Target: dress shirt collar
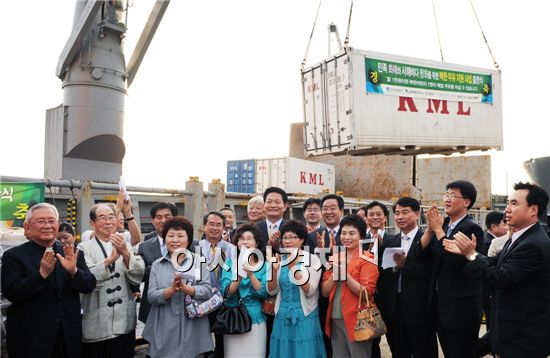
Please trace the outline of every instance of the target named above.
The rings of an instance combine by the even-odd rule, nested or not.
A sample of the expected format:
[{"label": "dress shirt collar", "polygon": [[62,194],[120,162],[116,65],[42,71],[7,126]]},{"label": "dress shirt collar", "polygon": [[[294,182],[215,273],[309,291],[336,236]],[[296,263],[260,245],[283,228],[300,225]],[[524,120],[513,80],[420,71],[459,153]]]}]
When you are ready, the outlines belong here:
[{"label": "dress shirt collar", "polygon": [[283,218],[280,219],[276,222],[274,223],[270,222],[267,218],[265,219],[268,230],[269,230],[270,226],[274,224],[276,225],[276,229],[279,230],[280,230],[281,223],[283,220]]},{"label": "dress shirt collar", "polygon": [[406,236],[413,241],[419,229],[418,226],[414,226],[416,227],[408,233],[406,234],[402,232],[401,235],[402,240],[404,237],[405,236]]},{"label": "dress shirt collar", "polygon": [[511,245],[524,233],[530,228],[536,224],[536,222],[518,231],[513,233],[511,239]]}]

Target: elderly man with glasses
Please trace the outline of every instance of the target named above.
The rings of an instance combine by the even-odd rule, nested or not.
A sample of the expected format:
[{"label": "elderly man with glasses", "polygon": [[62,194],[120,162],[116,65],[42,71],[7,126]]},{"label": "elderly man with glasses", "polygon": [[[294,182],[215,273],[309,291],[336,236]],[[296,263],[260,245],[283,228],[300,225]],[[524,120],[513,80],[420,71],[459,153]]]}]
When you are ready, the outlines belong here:
[{"label": "elderly man with glasses", "polygon": [[140,285],[146,265],[141,257],[133,254],[131,246],[116,229],[116,217],[114,208],[106,204],[95,204],[90,211],[90,224],[95,234],[94,238],[80,244],[79,248],[84,252],[87,265],[96,278],[97,286],[94,291],[81,297],[83,309],[83,352],[82,357],[114,357],[129,358],[134,357],[136,317],[136,304],[131,293],[131,285]]},{"label": "elderly man with glasses", "polygon": [[87,267],[82,254],[74,250],[72,244],[58,242],[56,238],[59,226],[59,215],[55,207],[46,203],[39,203],[29,209],[24,224],[26,235],[29,241],[6,251],[2,259],[1,283],[2,293],[11,303],[7,312],[7,339],[8,353],[10,357],[79,357],[81,350],[81,309],[79,293],[90,293],[96,285],[96,280]]}]

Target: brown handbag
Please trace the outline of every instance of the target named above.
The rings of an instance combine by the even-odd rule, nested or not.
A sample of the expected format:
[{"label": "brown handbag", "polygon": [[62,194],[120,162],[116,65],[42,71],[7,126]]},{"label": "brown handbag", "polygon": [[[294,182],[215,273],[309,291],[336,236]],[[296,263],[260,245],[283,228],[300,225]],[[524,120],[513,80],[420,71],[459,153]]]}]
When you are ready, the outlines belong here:
[{"label": "brown handbag", "polygon": [[262,312],[268,315],[273,316],[275,315],[275,304],[276,296],[269,296],[263,300],[262,305]]},{"label": "brown handbag", "polygon": [[[386,334],[387,330],[386,326],[381,316],[379,309],[375,306],[370,304],[367,291],[365,287],[362,287],[359,293],[359,297],[357,309],[357,316],[354,332],[354,340],[359,342],[366,341],[381,337],[382,335]],[[365,305],[362,305],[364,300]]]}]

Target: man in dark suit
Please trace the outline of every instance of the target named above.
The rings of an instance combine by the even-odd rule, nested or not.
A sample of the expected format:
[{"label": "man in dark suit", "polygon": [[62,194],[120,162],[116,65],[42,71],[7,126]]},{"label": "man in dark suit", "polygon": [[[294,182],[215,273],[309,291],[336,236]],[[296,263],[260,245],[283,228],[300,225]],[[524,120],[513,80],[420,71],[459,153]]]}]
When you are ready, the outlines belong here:
[{"label": "man in dark suit", "polygon": [[260,239],[266,247],[271,245],[273,252],[277,252],[280,246],[280,227],[286,222],[283,218],[285,212],[288,208],[288,195],[283,189],[276,187],[270,187],[265,190],[263,195],[264,201],[265,220],[260,221],[257,225],[262,234]]},{"label": "man in dark suit", "polygon": [[[344,201],[341,196],[334,194],[328,194],[321,199],[321,214],[325,226],[320,227],[318,230],[311,232],[308,236],[307,244],[311,253],[314,253],[316,248],[322,249],[325,248],[332,248],[335,246],[341,246],[340,235],[340,222],[344,213]],[[319,315],[321,327],[325,327],[326,316],[329,303],[329,298],[319,294],[318,303]],[[323,331],[323,335],[327,356],[332,356],[332,348],[330,338]],[[329,255],[324,255],[327,261]],[[319,256],[324,254],[320,251]],[[325,268],[323,267],[323,273]]]},{"label": "man in dark suit", "polygon": [[378,293],[376,303],[380,310],[388,330],[386,335],[393,357],[400,358],[420,357],[425,358],[437,358],[438,352],[436,335],[429,300],[430,278],[432,266],[432,253],[428,250],[422,250],[420,242],[423,232],[417,225],[420,214],[420,204],[415,198],[403,197],[398,200],[393,207],[396,225],[402,231],[396,235],[387,237],[381,250],[380,255],[387,249],[391,247],[403,248],[404,254],[394,254],[396,266],[381,270],[377,285]]},{"label": "man in dark suit", "polygon": [[[384,241],[391,236],[385,229],[389,213],[388,208],[383,204],[377,201],[373,201],[364,208],[368,227],[368,231],[366,237],[366,243],[363,244],[363,250],[368,250],[374,253],[377,260],[379,269],[382,261],[382,255],[381,253]],[[380,358],[381,354],[379,345],[381,338],[373,339],[372,350],[372,358]],[[381,301],[378,297],[378,292],[375,292],[375,302]]]},{"label": "man in dark suit", "polygon": [[505,221],[504,212],[492,211],[487,214],[485,221],[486,230],[483,243],[483,255],[487,256],[488,251],[492,241],[495,238],[501,237],[507,234],[508,227]]},{"label": "man in dark suit", "polygon": [[[371,243],[363,244],[363,250],[369,250],[374,253],[380,253],[384,240],[392,235],[385,230],[389,214],[388,208],[383,204],[377,201],[373,201],[366,206],[366,219],[368,227],[368,230],[366,238],[367,242],[374,241]],[[381,255],[378,255],[378,264],[381,265]]]},{"label": "man in dark suit", "polygon": [[[280,245],[280,228],[286,222],[283,218],[285,212],[288,208],[288,195],[284,190],[278,187],[268,187],[263,194],[265,219],[256,224],[262,234],[260,239],[263,245],[270,247],[273,253],[278,252]],[[267,336],[270,337],[273,327],[274,317],[270,315],[267,315],[266,324]],[[266,353],[266,357],[269,356],[270,341],[269,337],[267,340]]]},{"label": "man in dark suit", "polygon": [[174,204],[166,202],[160,202],[153,205],[150,211],[153,224],[155,228],[155,235],[151,238],[141,243],[138,248],[138,254],[143,258],[146,267],[143,279],[144,285],[143,292],[138,315],[138,319],[145,324],[150,310],[150,304],[147,298],[150,272],[152,263],[163,255],[167,250],[162,237],[161,236],[162,230],[165,222],[177,215],[177,208]]},{"label": "man in dark suit", "polygon": [[308,239],[307,243],[310,247],[310,252],[313,253],[315,248],[328,248],[332,245],[340,246],[340,222],[343,216],[344,210],[344,201],[342,197],[335,194],[328,194],[321,199],[321,213],[324,224],[324,226],[320,226],[318,229],[308,234]]},{"label": "man in dark suit", "polygon": [[[487,257],[489,248],[493,239],[506,235],[508,227],[505,221],[504,214],[503,212],[492,211],[488,213],[485,219],[486,230],[483,243],[482,252],[480,252]],[[490,322],[491,306],[490,302],[491,288],[488,283],[484,282],[482,285],[482,306],[485,314],[487,325],[487,329],[490,329]]]},{"label": "man in dark suit", "polygon": [[477,342],[481,319],[481,284],[479,280],[474,280],[463,271],[467,261],[463,256],[447,252],[443,247],[443,239],[447,238],[452,240],[459,231],[470,237],[475,234],[480,249],[483,239],[483,230],[468,215],[468,210],[474,205],[477,195],[477,191],[472,183],[464,180],[457,180],[447,184],[444,198],[445,220],[440,214],[438,209],[434,204],[427,212],[428,225],[421,241],[422,247],[432,251],[434,258],[431,280],[430,297],[435,315],[435,324],[440,343],[446,358],[470,358],[477,357]]},{"label": "man in dark suit", "polygon": [[468,261],[463,270],[472,277],[486,280],[494,289],[492,323],[490,338],[493,352],[502,358],[513,357],[547,357],[550,353],[550,280],[550,240],[538,220],[547,214],[548,195],[543,189],[532,183],[516,183],[509,198],[505,213],[507,223],[512,229],[513,233],[498,256],[492,259],[477,253],[474,241],[464,235],[457,235],[454,241],[445,241],[445,248],[450,252],[461,253]]},{"label": "man in dark suit", "polygon": [[63,245],[56,240],[59,216],[55,207],[46,203],[39,203],[30,208],[24,223],[25,232],[29,241],[6,251],[2,258],[1,281],[3,295],[12,303],[7,312],[7,343],[8,353],[11,358],[44,357],[79,357],[81,352],[82,330],[81,308],[79,294],[92,292],[96,285],[96,279],[90,272],[85,262],[84,255],[69,244]]}]

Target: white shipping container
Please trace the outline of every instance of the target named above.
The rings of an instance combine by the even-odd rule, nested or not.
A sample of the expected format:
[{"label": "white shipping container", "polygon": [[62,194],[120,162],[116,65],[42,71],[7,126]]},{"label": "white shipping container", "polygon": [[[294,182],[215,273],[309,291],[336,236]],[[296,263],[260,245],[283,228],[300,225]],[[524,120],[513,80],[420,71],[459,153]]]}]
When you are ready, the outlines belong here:
[{"label": "white shipping container", "polygon": [[327,190],[330,194],[335,192],[335,169],[333,165],[326,164],[294,158],[288,157],[283,158],[263,159],[256,159],[255,177],[257,193],[263,193],[268,187],[275,186],[282,188],[288,193],[299,194],[306,194],[315,195]]},{"label": "white shipping container", "polygon": [[501,74],[497,71],[400,56],[351,49],[348,53],[343,52],[303,71],[302,75],[305,129],[304,142],[306,155],[314,155],[343,153],[358,154],[409,154],[462,152],[470,150],[502,149],[503,142]]}]

